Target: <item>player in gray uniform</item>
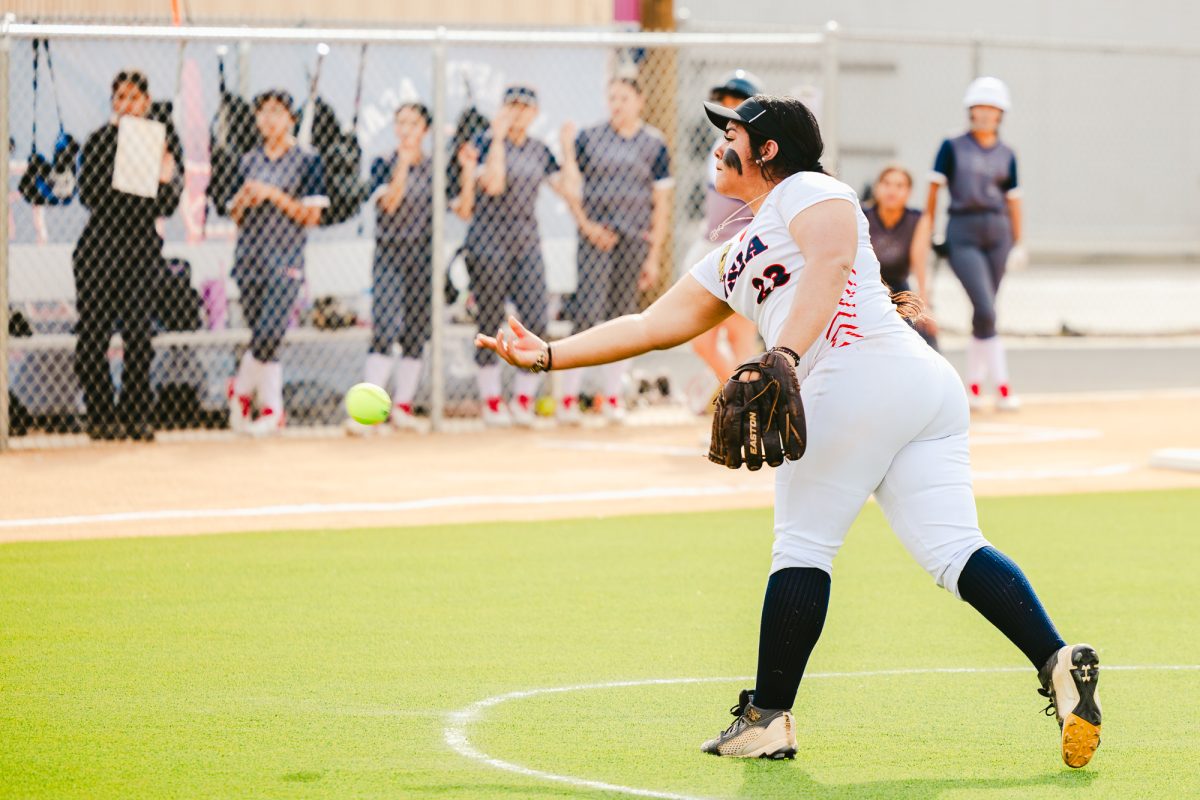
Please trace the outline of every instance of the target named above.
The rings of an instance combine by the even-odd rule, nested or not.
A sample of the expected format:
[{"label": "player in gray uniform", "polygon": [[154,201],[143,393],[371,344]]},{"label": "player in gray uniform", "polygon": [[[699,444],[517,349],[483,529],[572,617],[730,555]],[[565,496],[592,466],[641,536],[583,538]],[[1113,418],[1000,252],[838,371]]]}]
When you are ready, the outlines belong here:
[{"label": "player in gray uniform", "polygon": [[[656,284],[668,222],[671,181],[668,149],[663,134],[640,119],[645,100],[636,79],[620,77],[610,80],[607,98],[611,119],[575,134],[571,125],[563,126],[564,180],[570,194],[580,199],[570,203],[580,230],[578,242],[578,283],[567,310],[579,331],[636,310],[638,292]],[[603,366],[602,411],[612,422],[623,419],[625,410],[619,394],[628,361]],[[574,370],[563,375],[559,421],[570,423],[581,420],[578,398],[584,370]]]},{"label": "player in gray uniform", "polygon": [[[330,204],[325,192],[322,163],[318,154],[298,145],[292,134],[295,121],[291,95],[281,90],[269,90],[258,95],[254,101],[256,123],[264,144],[242,156],[239,172],[239,188],[230,203],[230,213],[238,228],[233,276],[239,288],[241,304],[251,331],[251,341],[229,389],[230,426],[236,431],[262,435],[280,431],[284,425],[282,366],[277,356],[304,279],[304,250],[308,228],[318,224],[322,210]],[[255,393],[259,404],[259,418],[251,423],[250,412]]]},{"label": "player in gray uniform", "polygon": [[[364,369],[364,381],[384,387],[394,370],[393,407],[388,421],[397,429],[418,429],[412,406],[422,368],[422,351],[431,334],[432,278],[432,160],[421,148],[433,118],[425,105],[419,103],[404,103],[395,113],[396,150],[390,156],[376,158],[371,167],[371,189],[376,205],[375,245],[372,276],[372,338]],[[346,430],[354,435],[379,429],[347,419]],[[394,359],[390,350],[398,341],[401,351],[399,359]]]},{"label": "player in gray uniform", "polygon": [[912,292],[909,279],[911,273],[917,284],[916,293],[925,308],[922,317],[914,323],[915,329],[930,346],[937,350],[936,334],[937,328],[931,313],[932,308],[928,286],[926,264],[930,239],[928,219],[921,211],[907,206],[913,183],[912,175],[900,165],[889,165],[882,170],[872,188],[872,204],[863,211],[868,222],[872,246],[881,265],[881,279],[894,292]]},{"label": "player in gray uniform", "polygon": [[[984,382],[990,382],[998,393],[997,409],[1016,410],[1020,403],[1010,389],[1005,354],[996,327],[996,296],[1011,253],[1020,243],[1022,220],[1015,153],[997,137],[999,124],[1012,103],[1005,83],[994,77],[979,77],[968,87],[964,101],[969,114],[970,131],[943,142],[935,159],[926,211],[930,221],[935,218],[939,188],[944,184],[950,192],[949,220],[946,231],[950,265],[963,286],[973,306],[972,334],[967,351],[967,378],[969,402],[974,410],[982,407]],[[1023,259],[1023,249],[1016,252]]]},{"label": "player in gray uniform", "polygon": [[[532,329],[544,333],[547,323],[547,290],[536,207],[540,187],[545,180],[560,194],[559,165],[546,144],[527,135],[538,113],[536,92],[526,85],[506,88],[502,106],[492,121],[490,129],[472,143],[482,162],[477,179],[473,170],[465,177],[456,211],[462,218],[471,220],[464,247],[469,276],[477,304],[477,321],[480,331],[495,330],[505,320],[505,303],[510,300]],[[524,371],[515,376],[512,401],[506,407],[502,401],[500,364],[493,353],[479,349],[476,355],[482,419],[491,426],[532,425],[539,376]]]}]

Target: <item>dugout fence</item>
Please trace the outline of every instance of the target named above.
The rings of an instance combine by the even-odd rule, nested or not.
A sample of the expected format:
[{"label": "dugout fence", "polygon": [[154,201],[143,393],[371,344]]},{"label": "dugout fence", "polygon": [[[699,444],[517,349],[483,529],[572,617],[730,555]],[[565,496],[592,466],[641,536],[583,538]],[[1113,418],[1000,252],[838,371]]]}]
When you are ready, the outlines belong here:
[{"label": "dugout fence", "polygon": [[[860,188],[885,161],[901,159],[920,176],[954,114],[961,88],[976,73],[1012,68],[1005,54],[1035,50],[1046,60],[1087,69],[1101,54],[1170,60],[1172,80],[1188,80],[1200,63],[1198,50],[913,36],[825,29],[781,33],[298,29],[27,24],[8,18],[0,32],[0,140],[9,139],[0,216],[0,448],[58,446],[109,438],[95,419],[177,437],[229,436],[229,385],[250,352],[258,363],[282,363],[282,376],[251,375],[251,424],[278,392],[290,435],[326,435],[343,424],[342,393],[371,374],[370,354],[392,359],[377,382],[408,396],[419,425],[437,430],[476,430],[489,394],[498,391],[506,407],[524,390],[535,400],[562,395],[558,382],[524,383],[506,367],[497,390],[483,387],[472,340],[480,321],[508,308],[542,320],[550,337],[566,334],[595,312],[653,300],[711,241],[703,236],[707,171],[716,137],[698,105],[734,69],[747,69],[766,92],[801,96],[817,113],[826,142],[825,166]],[[243,157],[257,146],[252,100],[269,89],[291,95],[300,138],[322,157],[326,223],[300,234],[274,218],[237,222],[227,210]],[[570,204],[538,181],[573,153],[597,208],[608,207],[621,242],[609,298],[582,298],[581,277],[602,248],[583,233]],[[500,198],[477,188],[472,213],[461,214],[464,160],[477,153],[476,183],[486,166],[489,132],[511,86],[534,91],[537,105],[520,148]],[[686,386],[668,362],[651,358],[617,378],[598,370],[584,376],[574,391],[598,413],[610,395],[668,419],[696,388]],[[163,134],[100,135],[113,117],[111,82],[123,69],[144,73]],[[670,166],[655,172],[655,141],[605,135],[613,77],[636,81],[644,120],[659,132]],[[398,178],[397,109],[423,103],[430,122],[418,159]],[[1054,132],[1073,114],[1068,102],[1028,87],[1029,115]],[[319,194],[301,180],[311,166],[253,159],[242,181],[266,180],[279,169],[295,179],[295,196]],[[424,221],[380,218],[380,202],[389,194],[428,198]],[[1113,137],[1155,136],[1182,161],[1195,158],[1195,143],[1168,133],[1120,130]],[[667,205],[664,227],[618,217],[652,207],[656,196]],[[653,167],[638,188],[613,178],[630,159]],[[1163,240],[1151,228],[1134,226],[1127,245]],[[1015,139],[1044,173],[1042,149]],[[161,257],[147,254],[152,230],[162,237]],[[916,69],[896,53],[929,52]],[[918,143],[922,117],[929,121],[927,155]],[[1043,234],[1049,252],[1070,235]],[[78,343],[85,328],[94,341],[85,358]],[[659,264],[652,281],[640,274],[648,260]],[[275,333],[283,338],[275,351],[262,344]],[[156,154],[176,151],[169,169]],[[132,327],[136,344],[116,332]]]}]

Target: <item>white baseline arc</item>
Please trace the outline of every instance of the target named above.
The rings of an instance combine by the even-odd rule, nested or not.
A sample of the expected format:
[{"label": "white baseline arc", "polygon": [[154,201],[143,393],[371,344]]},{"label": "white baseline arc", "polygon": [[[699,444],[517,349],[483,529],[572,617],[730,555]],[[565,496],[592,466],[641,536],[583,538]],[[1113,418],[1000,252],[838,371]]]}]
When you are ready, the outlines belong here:
[{"label": "white baseline arc", "polygon": [[[471,743],[467,734],[467,727],[480,719],[485,711],[503,703],[544,695],[619,688],[707,683],[741,683],[754,680],[753,676],[647,679],[583,684],[514,691],[482,699],[458,711],[448,714],[444,730],[444,739],[448,746],[462,756],[498,769],[529,777],[582,788],[664,800],[708,800],[699,796],[633,787],[548,772],[505,761],[482,752]],[[987,674],[1032,672],[1029,667],[1002,667],[980,668],[921,668],[843,672],[813,673],[805,676],[806,680],[819,679],[910,676],[933,674]],[[1104,666],[1104,671],[1200,671],[1200,664],[1188,665],[1126,665]]]}]

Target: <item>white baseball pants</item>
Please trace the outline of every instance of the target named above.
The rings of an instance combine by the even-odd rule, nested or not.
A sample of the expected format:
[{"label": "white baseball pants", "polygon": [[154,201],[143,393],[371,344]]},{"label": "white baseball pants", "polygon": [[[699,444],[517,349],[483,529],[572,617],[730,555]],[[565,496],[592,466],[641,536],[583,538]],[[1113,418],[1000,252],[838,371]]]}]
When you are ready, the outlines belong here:
[{"label": "white baseball pants", "polygon": [[894,532],[914,558],[943,587],[958,596],[957,581],[970,555],[989,544],[979,529],[968,455],[969,410],[963,385],[951,365],[915,335],[862,340],[822,355],[801,385],[809,436],[804,458],[777,468],[772,572],[789,567],[815,567],[832,573],[833,560],[867,498],[874,493]]}]

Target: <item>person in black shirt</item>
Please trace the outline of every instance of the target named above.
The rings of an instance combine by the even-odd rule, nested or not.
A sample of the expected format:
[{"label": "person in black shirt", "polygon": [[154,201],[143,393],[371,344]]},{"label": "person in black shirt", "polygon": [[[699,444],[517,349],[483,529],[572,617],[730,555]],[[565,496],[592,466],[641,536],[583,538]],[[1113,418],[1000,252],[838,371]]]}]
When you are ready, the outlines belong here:
[{"label": "person in black shirt", "polygon": [[[156,219],[171,215],[179,204],[183,186],[181,145],[170,125],[161,164],[157,196],[149,198],[114,190],[113,175],[117,151],[117,124],[123,115],[146,117],[151,109],[148,81],[142,72],[124,69],[112,81],[112,119],[89,136],[83,149],[79,197],[91,213],[72,256],[78,315],[75,369],[83,388],[87,410],[87,432],[92,439],[130,438],[147,441],[153,439],[150,369],[153,356],[151,336],[152,289],[155,272],[161,262],[163,241],[156,228]],[[124,347],[120,402],[117,406],[107,355],[108,342],[117,327],[121,331]]]},{"label": "person in black shirt", "polygon": [[872,188],[872,205],[864,210],[869,226],[871,243],[881,266],[881,278],[893,293],[914,291],[909,281],[910,275],[916,279],[916,293],[924,305],[924,315],[913,324],[917,331],[930,346],[937,350],[937,326],[933,318],[926,266],[929,249],[930,223],[922,211],[907,206],[913,185],[912,175],[900,165],[889,165],[882,170]]}]

